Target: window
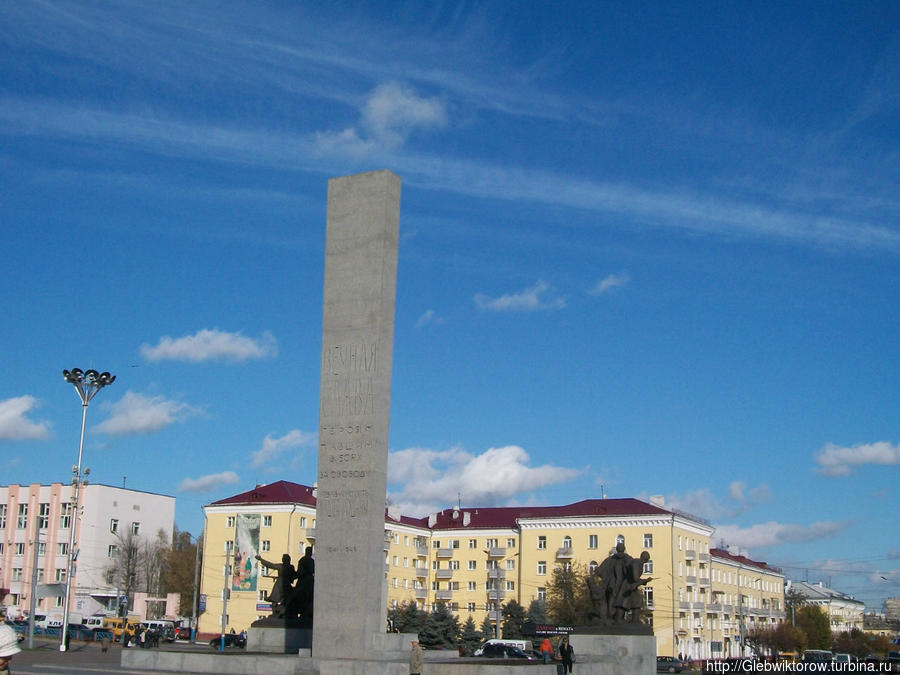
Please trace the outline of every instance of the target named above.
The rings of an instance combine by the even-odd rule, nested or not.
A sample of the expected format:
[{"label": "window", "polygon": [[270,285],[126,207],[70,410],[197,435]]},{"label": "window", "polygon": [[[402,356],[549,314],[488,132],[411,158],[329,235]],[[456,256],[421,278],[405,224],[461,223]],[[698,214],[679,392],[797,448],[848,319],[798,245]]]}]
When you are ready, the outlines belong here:
[{"label": "window", "polygon": [[55,568],[55,582],[64,582],[66,579],[66,572],[65,568]]},{"label": "window", "polygon": [[645,533],[643,536],[643,548],[652,548],[653,544],[653,537],[652,533]]},{"label": "window", "polygon": [[270,515],[264,515],[262,518],[262,526],[265,527],[271,527],[272,525],[272,516]]},{"label": "window", "polygon": [[72,507],[71,503],[64,503],[60,505],[60,529],[66,529],[70,528],[71,522],[71,515]]},{"label": "window", "polygon": [[505,590],[508,591],[515,591],[515,582],[513,581],[507,580]]},{"label": "window", "polygon": [[139,535],[140,533],[140,523],[138,522],[133,522],[131,525],[131,533],[134,535]]},{"label": "window", "polygon": [[469,560],[468,563],[468,570],[477,570],[477,561],[473,560]]},{"label": "window", "polygon": [[589,572],[589,574],[593,574],[595,570],[598,566],[598,564],[595,560],[591,560],[588,566]]},{"label": "window", "polygon": [[115,570],[111,569],[107,570],[105,575],[106,585],[109,586],[113,585],[115,577]]},{"label": "window", "polygon": [[46,553],[46,542],[39,542],[38,547],[38,555],[39,557],[43,557]]},{"label": "window", "polygon": [[508,538],[506,542],[506,547],[509,548],[515,548],[516,544],[516,540],[513,538]]},{"label": "window", "polygon": [[643,590],[645,601],[646,607],[651,608],[654,606],[653,591],[652,587],[645,587]]},{"label": "window", "polygon": [[403,560],[403,566],[404,568],[408,568],[409,566],[409,559],[408,557],[404,557]]},{"label": "window", "polygon": [[572,546],[572,541],[571,537],[567,536],[563,538],[562,544],[562,548],[567,550],[571,550]]},{"label": "window", "polygon": [[471,549],[476,549],[477,547],[477,539],[469,539],[468,544],[468,548]]},{"label": "window", "polygon": [[57,556],[64,556],[68,555],[68,542],[62,542],[57,544]]},{"label": "window", "polygon": [[14,545],[14,555],[19,556],[23,556],[25,551],[25,546],[24,542],[16,542]]},{"label": "window", "polygon": [[488,538],[487,540],[486,538],[485,546],[490,549],[493,548],[497,548],[498,546],[498,540],[495,538]]},{"label": "window", "polygon": [[50,503],[40,503],[39,508],[39,516],[38,525],[39,529],[47,529],[49,524],[50,508]]},{"label": "window", "polygon": [[513,559],[506,559],[505,564],[506,570],[515,570],[515,560]]},{"label": "window", "polygon": [[307,524],[307,519],[305,516],[301,516],[300,521],[300,527],[302,528],[306,528]]},{"label": "window", "polygon": [[589,549],[597,549],[598,547],[598,536],[596,535],[589,535],[589,539],[588,546]]},{"label": "window", "polygon": [[116,545],[113,544],[108,546],[108,550],[107,557],[111,559],[117,558],[117,549]]},{"label": "window", "polygon": [[546,536],[540,535],[542,536],[538,536],[537,541],[537,548],[538,550],[542,550],[546,549],[547,539],[546,541]]},{"label": "window", "polygon": [[0,542],[0,556],[2,556],[4,550],[4,546],[3,542]]},{"label": "window", "polygon": [[546,575],[547,568],[546,561],[538,561],[537,566],[537,574],[540,575]]},{"label": "window", "polygon": [[616,544],[625,544],[625,538],[623,535],[619,534],[616,538]]},{"label": "window", "polygon": [[111,519],[110,522],[109,531],[112,533],[116,533],[118,530],[118,519]]},{"label": "window", "polygon": [[441,548],[439,540],[433,540],[432,543],[432,548],[435,549],[439,549]]},{"label": "window", "polygon": [[0,504],[0,530],[5,529],[6,525],[7,515],[7,504]]},{"label": "window", "polygon": [[23,568],[12,568],[12,581],[21,581],[23,577]]},{"label": "window", "polygon": [[541,601],[545,601],[546,599],[546,588],[544,587],[538,587],[537,590],[537,599]]},{"label": "window", "polygon": [[260,549],[262,552],[266,552],[270,551],[270,540],[263,540],[259,543],[261,544]]},{"label": "window", "polygon": [[473,592],[477,590],[477,582],[473,581],[469,581],[468,583],[467,581],[467,590],[471,592]]},{"label": "window", "polygon": [[398,556],[394,555],[392,558],[392,565],[395,567],[397,567],[399,563],[399,561]]},{"label": "window", "polygon": [[17,529],[25,529],[27,521],[28,504],[18,504]]},{"label": "window", "polygon": [[258,590],[258,600],[261,602],[267,602],[268,600],[268,591],[264,590]]},{"label": "window", "polygon": [[233,540],[226,540],[224,544],[225,552],[229,553],[233,550],[234,544]]},{"label": "window", "polygon": [[653,572],[653,560],[649,560],[643,564],[643,572],[647,574],[649,574]]},{"label": "window", "polygon": [[449,568],[453,570],[458,570],[460,567],[460,561],[456,560],[453,560],[449,561]]},{"label": "window", "polygon": [[235,517],[233,516],[228,516],[226,519],[226,527],[229,528],[234,528],[235,526]]},{"label": "window", "polygon": [[470,602],[466,604],[466,609],[468,613],[472,613],[475,612],[475,608],[476,606],[474,602]]}]

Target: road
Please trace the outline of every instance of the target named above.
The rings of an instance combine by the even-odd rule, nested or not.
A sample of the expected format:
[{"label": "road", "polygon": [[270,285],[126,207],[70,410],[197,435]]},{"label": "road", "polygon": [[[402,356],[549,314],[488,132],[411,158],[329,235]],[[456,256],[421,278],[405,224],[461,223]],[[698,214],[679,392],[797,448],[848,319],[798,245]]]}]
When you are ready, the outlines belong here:
[{"label": "road", "polygon": [[[138,671],[122,668],[120,664],[122,646],[113,644],[107,653],[103,653],[98,644],[73,642],[69,651],[60,653],[58,642],[36,640],[34,650],[25,650],[14,656],[9,668],[13,675],[95,675],[99,673],[111,673],[125,675],[159,675],[159,671]],[[194,645],[179,642],[164,648],[175,649],[211,651],[207,643]]]}]

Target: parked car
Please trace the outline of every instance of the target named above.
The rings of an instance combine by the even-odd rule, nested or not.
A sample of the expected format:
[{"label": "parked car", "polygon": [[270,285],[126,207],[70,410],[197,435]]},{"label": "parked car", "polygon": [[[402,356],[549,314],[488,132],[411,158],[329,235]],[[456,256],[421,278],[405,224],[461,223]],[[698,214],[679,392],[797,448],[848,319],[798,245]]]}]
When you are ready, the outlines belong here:
[{"label": "parked car", "polygon": [[487,644],[483,649],[481,656],[489,658],[507,658],[516,659],[535,660],[535,656],[527,654],[524,650],[514,646],[499,644]]},{"label": "parked car", "polygon": [[684,662],[680,659],[670,656],[657,656],[657,666],[656,668],[657,672],[680,673],[685,667]]},{"label": "parked car", "polygon": [[176,639],[183,640],[190,640],[191,636],[191,628],[186,626],[182,626],[177,629],[176,634]]},{"label": "parked car", "polygon": [[[229,633],[224,635],[225,641],[225,648],[246,648],[246,640],[242,634]],[[221,649],[221,636],[218,636],[211,639],[209,642],[210,647],[214,649]]]}]

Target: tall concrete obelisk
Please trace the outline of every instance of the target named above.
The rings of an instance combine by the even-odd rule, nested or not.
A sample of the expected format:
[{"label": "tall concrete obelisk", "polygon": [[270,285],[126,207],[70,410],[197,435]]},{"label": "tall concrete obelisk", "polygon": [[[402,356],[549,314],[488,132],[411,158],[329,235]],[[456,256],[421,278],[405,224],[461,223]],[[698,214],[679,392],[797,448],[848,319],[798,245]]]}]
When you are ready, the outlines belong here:
[{"label": "tall concrete obelisk", "polygon": [[394,173],[384,170],[330,179],[328,186],[319,431],[315,595],[312,657],[316,659],[371,659],[373,649],[384,632],[384,527],[394,316],[401,181]]}]

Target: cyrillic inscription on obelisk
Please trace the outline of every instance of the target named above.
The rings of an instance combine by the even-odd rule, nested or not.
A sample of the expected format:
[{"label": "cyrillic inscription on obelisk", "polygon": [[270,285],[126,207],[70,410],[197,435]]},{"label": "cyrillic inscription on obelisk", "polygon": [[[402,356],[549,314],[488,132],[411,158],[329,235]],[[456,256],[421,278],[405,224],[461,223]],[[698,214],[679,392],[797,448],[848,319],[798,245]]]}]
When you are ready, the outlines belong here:
[{"label": "cyrillic inscription on obelisk", "polygon": [[371,636],[383,632],[384,524],[400,194],[401,181],[394,173],[386,170],[330,179],[328,192],[320,400],[313,649],[313,658],[363,658],[371,652]]}]

